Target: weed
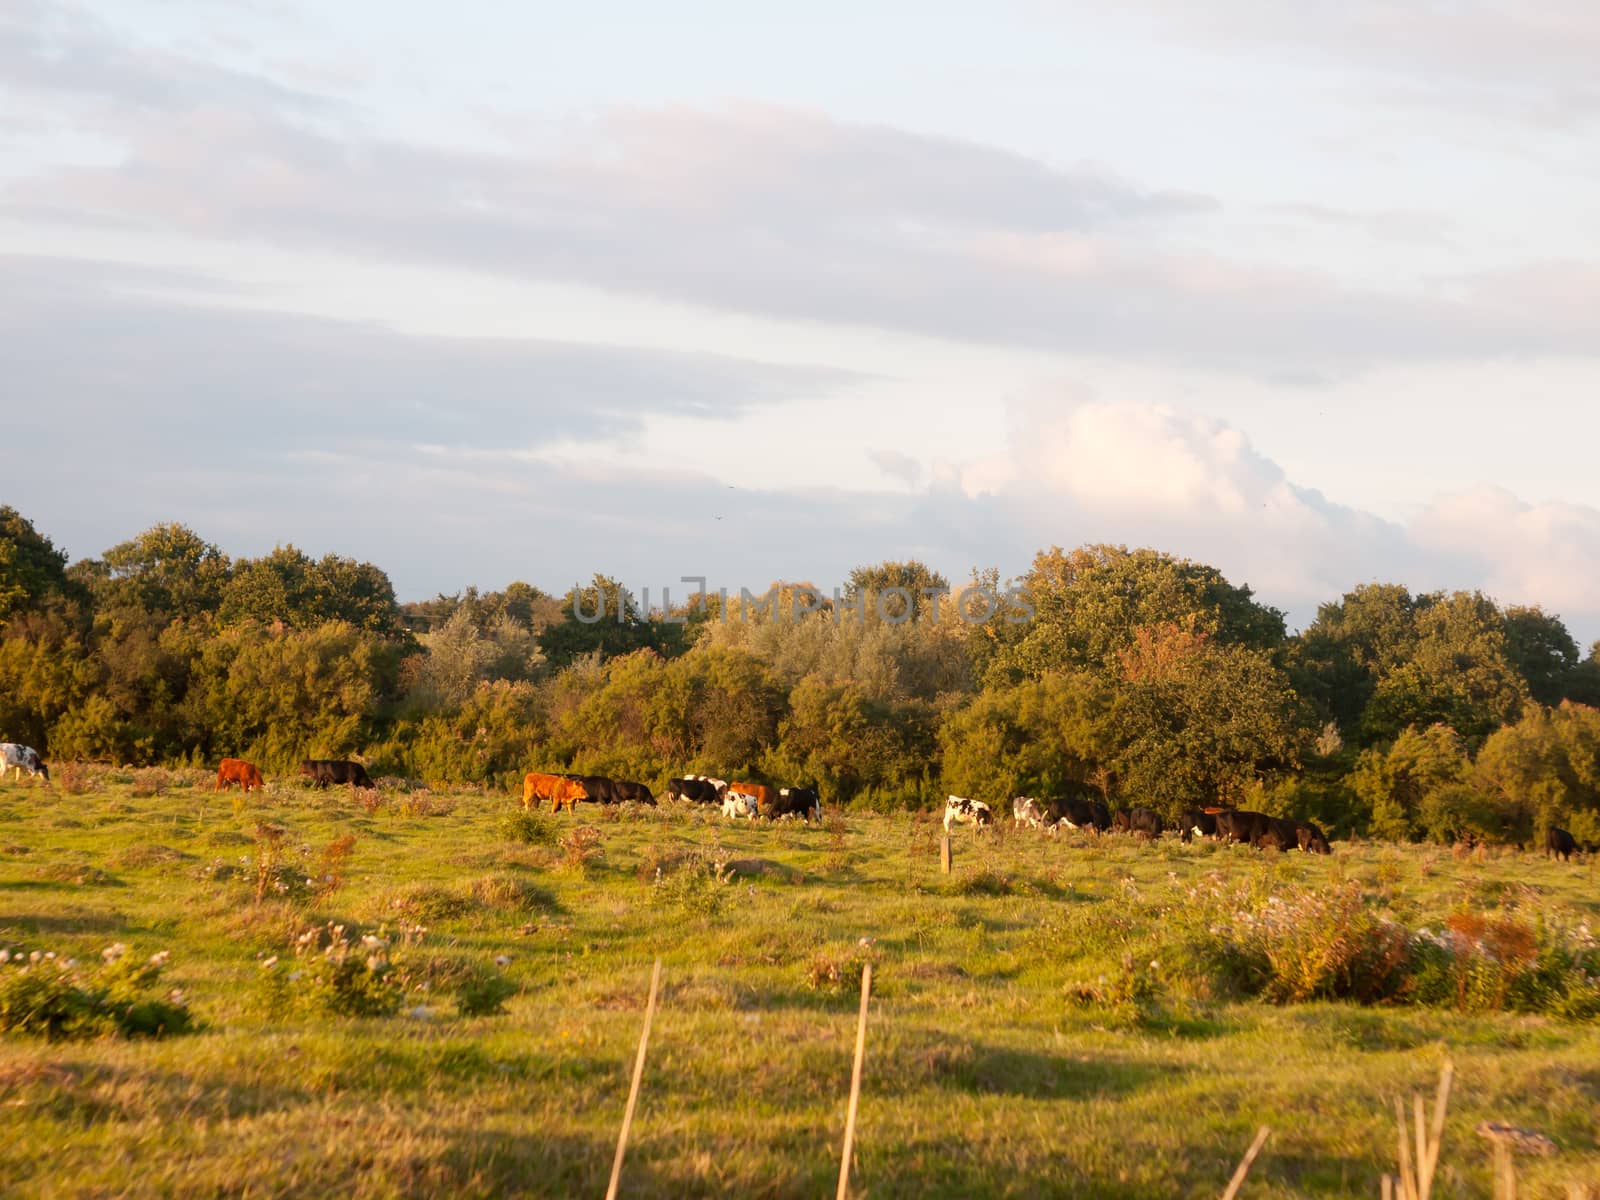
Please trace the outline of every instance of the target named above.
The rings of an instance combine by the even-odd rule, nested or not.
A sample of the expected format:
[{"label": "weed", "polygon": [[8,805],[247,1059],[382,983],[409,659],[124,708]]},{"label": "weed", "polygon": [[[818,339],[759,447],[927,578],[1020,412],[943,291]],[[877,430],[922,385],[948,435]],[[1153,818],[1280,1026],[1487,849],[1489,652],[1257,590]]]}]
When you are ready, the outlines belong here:
[{"label": "weed", "polygon": [[499,825],[499,833],[503,840],[525,844],[554,845],[556,841],[556,830],[554,825],[540,813],[513,808],[503,816]]},{"label": "weed", "polygon": [[562,864],[567,870],[580,875],[587,875],[604,856],[600,831],[592,826],[580,826],[559,837],[557,843],[564,855]]},{"label": "weed", "polygon": [[165,950],[140,961],[120,942],[104,948],[98,964],[86,965],[52,952],[0,950],[0,1030],[44,1037],[50,1041],[107,1036],[153,1037],[190,1032],[195,1026],[183,992],[173,988],[163,998],[147,995],[157,984],[170,956]]}]

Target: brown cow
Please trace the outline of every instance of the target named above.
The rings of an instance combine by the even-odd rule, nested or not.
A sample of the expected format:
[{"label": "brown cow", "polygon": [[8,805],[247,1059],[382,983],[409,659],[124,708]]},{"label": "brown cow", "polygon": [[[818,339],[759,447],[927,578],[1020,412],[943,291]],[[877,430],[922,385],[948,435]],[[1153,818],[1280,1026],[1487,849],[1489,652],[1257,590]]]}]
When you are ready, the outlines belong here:
[{"label": "brown cow", "polygon": [[528,773],[524,780],[522,802],[524,809],[532,808],[535,800],[549,800],[552,804],[552,812],[559,812],[563,804],[575,807],[576,801],[588,799],[588,794],[581,783],[563,776],[539,773]]},{"label": "brown cow", "polygon": [[264,786],[261,774],[257,766],[249,761],[230,758],[224,758],[219,765],[214,790],[223,790],[235,783],[239,784],[246,793],[253,788],[260,789]]}]

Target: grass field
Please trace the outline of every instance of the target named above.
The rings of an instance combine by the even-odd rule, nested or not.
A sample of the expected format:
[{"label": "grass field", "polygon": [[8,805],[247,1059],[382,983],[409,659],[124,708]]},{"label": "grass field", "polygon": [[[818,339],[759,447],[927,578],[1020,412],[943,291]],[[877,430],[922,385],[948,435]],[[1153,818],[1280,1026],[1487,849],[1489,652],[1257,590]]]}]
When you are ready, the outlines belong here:
[{"label": "grass field", "polygon": [[[709,811],[595,811],[516,823],[512,797],[474,792],[394,793],[369,812],[347,791],[215,795],[201,774],[98,772],[81,795],[25,782],[0,785],[0,948],[97,962],[113,942],[140,956],[172,952],[159,989],[180,988],[201,1028],[161,1040],[0,1038],[0,1194],[20,1196],[601,1196],[609,1170],[653,957],[663,957],[666,976],[621,1192],[630,1196],[830,1196],[838,1171],[861,963],[872,958],[875,982],[857,1146],[858,1196],[1216,1196],[1260,1123],[1273,1129],[1243,1196],[1373,1196],[1394,1159],[1393,1097],[1431,1091],[1445,1057],[1457,1067],[1437,1195],[1489,1195],[1489,1152],[1472,1130],[1484,1118],[1511,1121],[1554,1137],[1561,1153],[1522,1164],[1522,1196],[1565,1195],[1568,1182],[1600,1179],[1600,1038],[1594,1021],[1418,1004],[1276,1003],[1232,989],[1215,934],[1189,918],[1210,896],[1313,897],[1360,891],[1365,906],[1420,929],[1466,907],[1586,931],[1600,904],[1594,867],[1514,854],[1477,861],[1434,848],[1337,844],[1331,859],[1212,845],[957,831],[955,873],[940,875],[937,825],[927,817],[848,814],[821,827],[730,824]],[[329,920],[390,943],[380,954],[406,989],[394,1016],[340,1016],[311,1007],[317,936]],[[500,1015],[460,1016],[462,989],[492,1000],[501,977],[516,986]],[[284,830],[275,851],[256,829],[264,821]],[[281,870],[260,871],[263,851],[279,855]]]}]

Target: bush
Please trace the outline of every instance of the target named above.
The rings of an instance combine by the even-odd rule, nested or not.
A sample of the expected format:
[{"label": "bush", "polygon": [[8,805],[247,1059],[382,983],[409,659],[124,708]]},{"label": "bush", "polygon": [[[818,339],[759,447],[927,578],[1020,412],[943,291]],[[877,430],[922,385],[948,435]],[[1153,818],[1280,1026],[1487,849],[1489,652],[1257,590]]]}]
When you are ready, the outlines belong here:
[{"label": "bush", "polygon": [[497,969],[478,968],[472,971],[458,983],[455,993],[458,1014],[463,1017],[494,1016],[505,1012],[504,1002],[518,991],[518,986]]},{"label": "bush", "polygon": [[504,840],[526,844],[554,845],[556,841],[555,827],[542,815],[536,812],[513,810],[505,814],[499,825],[500,835]]},{"label": "bush", "polygon": [[654,906],[675,908],[689,916],[711,917],[720,912],[736,874],[729,867],[727,853],[720,851],[710,855],[696,851],[683,858],[670,873],[663,873],[667,864],[658,865],[650,893],[650,903]]},{"label": "bush", "polygon": [[342,1016],[390,1016],[399,1009],[404,993],[396,967],[389,953],[389,940],[380,934],[367,934],[356,940],[344,924],[332,922],[304,930],[294,941],[294,964],[285,964],[275,955],[261,961],[263,1006],[273,1017],[304,1009]]},{"label": "bush", "polygon": [[147,994],[156,986],[169,958],[164,950],[141,962],[128,952],[127,946],[117,942],[103,950],[100,963],[90,966],[35,950],[27,955],[0,949],[0,1030],[44,1037],[51,1041],[109,1036],[154,1037],[190,1032],[195,1026],[182,991],[173,988],[163,998]]}]

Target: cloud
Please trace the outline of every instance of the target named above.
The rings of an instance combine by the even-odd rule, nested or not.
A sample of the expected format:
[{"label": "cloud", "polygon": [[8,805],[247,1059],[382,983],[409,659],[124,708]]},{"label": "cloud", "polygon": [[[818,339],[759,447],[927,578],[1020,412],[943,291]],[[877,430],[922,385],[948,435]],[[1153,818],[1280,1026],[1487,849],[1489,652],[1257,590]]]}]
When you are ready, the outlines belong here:
[{"label": "cloud", "polygon": [[34,258],[0,258],[0,344],[5,345],[5,390],[20,403],[8,417],[40,441],[70,447],[69,470],[96,444],[132,466],[144,454],[153,469],[164,459],[240,459],[424,444],[504,452],[567,444],[623,441],[639,435],[648,416],[729,420],[756,408],[815,398],[859,379],[832,369],[761,364],[723,356],[527,340],[409,336],[374,325],[225,307],[203,307],[155,298],[149,291],[175,285],[203,292],[223,285],[181,273]]},{"label": "cloud", "polygon": [[901,452],[891,449],[868,449],[867,457],[884,473],[914,489],[920,483],[925,473],[922,464],[912,457]]},{"label": "cloud", "polygon": [[[120,147],[114,161],[54,165],[12,180],[0,192],[0,213],[27,220],[104,223],[126,231],[165,231],[452,267],[603,289],[763,316],[871,327],[1160,365],[1197,366],[1270,378],[1314,378],[1400,362],[1478,361],[1499,356],[1558,354],[1592,357],[1600,348],[1600,315],[1594,307],[1554,317],[1530,279],[1530,302],[1513,307],[1497,301],[1498,275],[1419,283],[1402,291],[1352,287],[1326,271],[1269,266],[1198,250],[1184,231],[1211,218],[1218,202],[1182,189],[1145,186],[1084,165],[1050,163],[984,144],[769,106],[610,108],[576,123],[500,118],[503,152],[396,141],[377,136],[346,109],[258,76],[119,45],[111,31],[78,23],[44,34],[24,23],[2,45],[16,91],[48,105],[93,101],[71,128]],[[1376,230],[1419,231],[1406,215],[1380,212],[1364,219]],[[1553,266],[1592,280],[1600,271],[1577,260]]]}]

